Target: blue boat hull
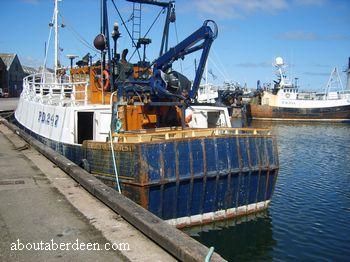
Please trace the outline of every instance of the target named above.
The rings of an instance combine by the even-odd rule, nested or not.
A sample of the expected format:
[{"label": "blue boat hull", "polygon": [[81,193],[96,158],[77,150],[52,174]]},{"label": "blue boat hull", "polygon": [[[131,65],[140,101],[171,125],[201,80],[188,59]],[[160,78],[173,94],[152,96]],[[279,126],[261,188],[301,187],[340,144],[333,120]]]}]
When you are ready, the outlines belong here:
[{"label": "blue boat hull", "polygon": [[[114,144],[115,156],[123,194],[161,218],[179,227],[191,226],[230,218],[255,212],[267,208],[273,193],[278,174],[278,154],[274,137],[269,135],[260,135],[247,134],[243,135],[231,135],[219,137],[204,137],[168,140],[160,142],[154,142]],[[83,146],[65,144],[50,140],[34,133],[22,127],[35,138],[79,165],[88,164],[89,171],[109,185],[115,186],[115,178],[110,143],[90,141],[84,141]]]},{"label": "blue boat hull", "polygon": [[[274,137],[268,135],[264,136],[248,134],[244,135],[231,135],[220,137],[199,137],[155,142],[133,143],[114,146],[119,175],[121,179],[123,193],[153,213],[165,220],[170,220],[179,227],[210,222],[217,220],[230,218],[235,216],[254,212],[266,208],[272,196],[278,173],[278,155]],[[114,174],[110,149],[106,143],[87,141],[83,145],[87,151],[86,159],[90,164],[91,172],[113,185]]]}]

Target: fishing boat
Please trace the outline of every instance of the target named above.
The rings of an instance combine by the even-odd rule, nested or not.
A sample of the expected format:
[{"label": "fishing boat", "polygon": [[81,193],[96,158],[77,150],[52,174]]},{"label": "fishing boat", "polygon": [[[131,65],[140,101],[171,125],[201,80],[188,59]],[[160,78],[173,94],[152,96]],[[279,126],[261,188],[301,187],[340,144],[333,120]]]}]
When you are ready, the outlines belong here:
[{"label": "fishing boat", "polygon": [[[131,38],[136,54],[143,48],[143,54],[135,64],[127,60],[127,49],[118,54],[119,25],[115,22],[112,34],[113,44],[109,39],[107,8],[107,0],[102,0],[101,5],[102,23],[100,32],[94,40],[94,45],[101,53],[101,60],[94,63],[89,59],[78,61],[76,67],[64,70],[58,66],[58,37],[55,37],[55,64],[53,74],[45,71],[24,78],[24,86],[15,115],[16,123],[33,137],[52,148],[140,205],[175,226],[182,227],[212,222],[259,211],[267,208],[271,200],[278,174],[279,164],[275,137],[267,129],[232,128],[226,111],[220,108],[192,106],[191,102],[195,100],[211,45],[217,36],[216,22],[207,21],[196,31],[172,48],[168,48],[169,26],[175,19],[174,1],[166,2],[139,0],[129,0],[133,5],[134,22]],[[152,62],[146,61],[146,47],[152,40],[140,36],[140,24],[141,5],[159,6],[166,17],[159,57]],[[194,82],[172,69],[172,62],[196,51],[202,51]],[[54,18],[50,24],[58,34],[58,0],[55,0]],[[126,24],[113,0],[121,24]]]},{"label": "fishing boat", "polygon": [[275,65],[277,69],[278,81],[276,81],[273,90],[263,90],[252,100],[248,109],[248,114],[252,119],[269,120],[321,121],[338,121],[336,122],[350,121],[350,90],[343,90],[341,85],[341,90],[333,91],[330,88],[336,79],[342,85],[336,68],[332,71],[330,79],[328,82],[325,92],[311,92],[299,91],[299,88],[288,79],[286,75],[284,60],[279,56],[275,61]]}]

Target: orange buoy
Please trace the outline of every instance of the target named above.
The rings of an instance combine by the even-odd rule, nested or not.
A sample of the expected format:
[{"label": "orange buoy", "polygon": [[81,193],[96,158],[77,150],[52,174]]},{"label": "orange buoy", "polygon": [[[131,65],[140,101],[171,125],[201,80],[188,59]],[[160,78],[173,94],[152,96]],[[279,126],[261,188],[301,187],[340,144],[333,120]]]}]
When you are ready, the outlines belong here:
[{"label": "orange buoy", "polygon": [[101,78],[98,79],[99,86],[102,87],[102,77],[104,77],[104,78],[105,82],[104,80],[103,90],[106,91],[107,91],[110,83],[110,79],[109,72],[107,70],[103,70]]},{"label": "orange buoy", "polygon": [[189,124],[188,123],[192,120],[192,114],[189,114],[185,119],[185,123]]}]

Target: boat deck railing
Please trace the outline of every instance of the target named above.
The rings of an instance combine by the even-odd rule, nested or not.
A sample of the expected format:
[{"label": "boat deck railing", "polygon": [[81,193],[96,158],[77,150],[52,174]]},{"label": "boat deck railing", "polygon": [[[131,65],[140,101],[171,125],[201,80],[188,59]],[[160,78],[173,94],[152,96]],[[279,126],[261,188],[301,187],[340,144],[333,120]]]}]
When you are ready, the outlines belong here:
[{"label": "boat deck railing", "polygon": [[173,129],[169,130],[163,129],[156,129],[139,131],[134,133],[117,133],[113,134],[114,141],[125,143],[145,142],[164,141],[164,140],[177,139],[191,138],[198,137],[206,137],[225,136],[229,135],[256,136],[270,136],[271,134],[269,129],[253,128],[208,128],[206,129]]},{"label": "boat deck railing", "polygon": [[81,104],[86,105],[88,102],[88,82],[70,82],[68,77],[62,77],[56,78],[53,73],[38,73],[27,76],[23,80],[23,90],[22,95],[27,100],[39,102],[44,104],[66,106],[76,105]]}]

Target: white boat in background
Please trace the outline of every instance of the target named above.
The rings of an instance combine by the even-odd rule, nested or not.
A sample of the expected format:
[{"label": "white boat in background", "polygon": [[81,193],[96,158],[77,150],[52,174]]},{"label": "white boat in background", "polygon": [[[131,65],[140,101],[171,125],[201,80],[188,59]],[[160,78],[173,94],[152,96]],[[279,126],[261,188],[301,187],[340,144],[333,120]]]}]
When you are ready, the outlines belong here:
[{"label": "white boat in background", "polygon": [[215,104],[219,96],[218,91],[218,87],[214,85],[207,83],[206,83],[202,85],[201,84],[198,90],[197,99],[197,101],[198,103]]},{"label": "white boat in background", "polygon": [[[275,62],[278,74],[278,80],[272,90],[265,90],[251,102],[248,113],[253,119],[270,120],[285,120],[308,121],[350,121],[350,90],[343,90],[337,69],[333,70],[325,91],[320,93],[316,92],[305,92],[299,91],[298,87],[292,84],[290,80],[286,76],[284,68],[285,68],[284,62],[282,58],[278,57]],[[341,90],[331,91],[332,84],[337,82],[340,84]]]},{"label": "white boat in background", "polygon": [[186,119],[188,122],[188,126],[191,128],[214,128],[227,127],[231,127],[231,123],[230,118],[227,107],[221,107],[201,105],[195,105],[187,107],[186,112],[185,111]]}]

